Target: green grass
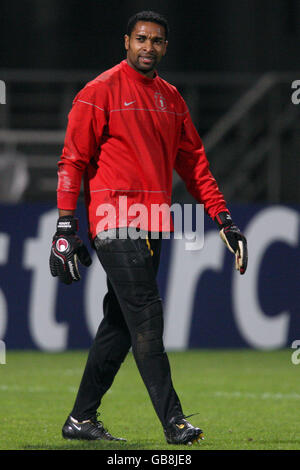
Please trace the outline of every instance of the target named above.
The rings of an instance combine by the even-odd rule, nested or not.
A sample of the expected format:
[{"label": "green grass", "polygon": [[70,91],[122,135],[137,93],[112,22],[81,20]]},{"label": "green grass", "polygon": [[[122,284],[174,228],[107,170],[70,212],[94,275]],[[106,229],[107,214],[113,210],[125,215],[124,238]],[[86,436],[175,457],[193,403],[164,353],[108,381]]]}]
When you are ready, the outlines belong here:
[{"label": "green grass", "polygon": [[132,354],[128,356],[121,368],[110,391],[105,395],[101,408],[101,419],[112,434],[127,438],[127,443],[64,441],[61,436],[61,427],[72,407],[88,352],[71,352],[56,354],[33,352],[7,352],[7,365],[0,365],[0,449],[89,449],[132,450],[149,449],[153,450],[176,449],[194,450],[237,449],[300,449],[300,399],[299,378],[300,366],[291,364],[291,350],[264,352],[248,350],[234,351],[223,350],[217,351],[195,350],[189,352],[169,353],[174,385],[181,399],[184,412],[188,414],[199,412],[199,415],[191,417],[190,421],[204,430],[206,439],[200,445],[189,447],[167,445],[159,422],[137,370]]}]

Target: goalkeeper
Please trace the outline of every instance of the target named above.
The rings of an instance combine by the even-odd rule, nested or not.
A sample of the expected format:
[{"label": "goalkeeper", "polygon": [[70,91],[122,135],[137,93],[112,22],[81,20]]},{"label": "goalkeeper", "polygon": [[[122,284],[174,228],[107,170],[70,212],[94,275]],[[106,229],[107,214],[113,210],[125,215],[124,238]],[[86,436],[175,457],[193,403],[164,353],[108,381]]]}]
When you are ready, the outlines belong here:
[{"label": "goalkeeper", "polygon": [[[91,257],[77,234],[78,222],[74,214],[83,176],[90,240],[107,275],[108,290],[103,302],[104,316],[90,350],[85,368],[74,405],[62,429],[63,436],[69,439],[116,440],[96,417],[103,396],[112,384],[115,376],[131,347],[140,373],[162,426],[167,442],[171,444],[187,444],[203,439],[203,431],[188,421],[172,383],[170,366],[163,342],[163,308],[156,281],[159,264],[162,233],[171,229],[166,220],[151,220],[152,205],[170,205],[171,200],[173,168],[177,171],[196,200],[203,204],[208,215],[216,222],[223,240],[235,256],[236,267],[242,275],[247,268],[247,246],[245,238],[233,222],[224,199],[210,170],[201,140],[192,122],[187,106],[176,88],[157,76],[156,67],[167,51],[168,22],[157,13],[147,11],[139,13],[130,18],[125,39],[126,59],[87,84],[75,97],[69,118],[64,146],[58,166],[58,201],[59,217],[50,255],[50,272],[67,285],[80,279],[77,260],[86,266],[90,265]],[[134,221],[137,213],[130,210],[138,205],[146,208],[149,217],[140,220],[141,237],[124,236],[124,232]],[[128,198],[125,220],[120,208],[119,196]]]}]

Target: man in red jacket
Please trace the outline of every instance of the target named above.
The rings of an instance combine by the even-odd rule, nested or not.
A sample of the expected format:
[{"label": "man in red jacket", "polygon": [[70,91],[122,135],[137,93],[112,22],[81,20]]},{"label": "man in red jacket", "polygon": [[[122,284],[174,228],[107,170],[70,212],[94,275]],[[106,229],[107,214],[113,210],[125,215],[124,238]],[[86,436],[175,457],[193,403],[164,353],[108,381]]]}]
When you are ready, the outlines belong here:
[{"label": "man in red jacket", "polygon": [[[162,206],[169,207],[171,202],[172,174],[174,168],[185,182],[189,191],[204,207],[210,217],[215,220],[223,240],[235,255],[237,268],[243,275],[247,266],[247,246],[245,238],[233,223],[224,199],[211,173],[201,140],[192,122],[186,104],[176,88],[159,77],[155,68],[167,51],[168,24],[161,15],[148,11],[136,14],[129,20],[125,43],[127,58],[86,85],[76,96],[70,113],[63,152],[58,165],[58,201],[59,217],[50,255],[50,272],[67,285],[80,279],[77,263],[77,257],[86,266],[90,265],[91,257],[77,234],[78,222],[74,215],[83,175],[90,238],[107,276],[108,291],[103,302],[104,316],[92,345],[74,406],[62,430],[63,437],[73,439],[101,439],[116,440],[97,419],[97,411],[104,393],[109,389],[120,366],[131,347],[139,370],[164,431],[167,442],[173,444],[187,444],[203,438],[203,431],[187,421],[172,383],[170,367],[163,343],[163,311],[156,281],[159,262],[162,234],[171,230],[169,217],[158,218],[153,216],[153,207]],[[129,236],[132,228],[141,236]],[[142,216],[137,216],[141,207],[145,209]]]}]

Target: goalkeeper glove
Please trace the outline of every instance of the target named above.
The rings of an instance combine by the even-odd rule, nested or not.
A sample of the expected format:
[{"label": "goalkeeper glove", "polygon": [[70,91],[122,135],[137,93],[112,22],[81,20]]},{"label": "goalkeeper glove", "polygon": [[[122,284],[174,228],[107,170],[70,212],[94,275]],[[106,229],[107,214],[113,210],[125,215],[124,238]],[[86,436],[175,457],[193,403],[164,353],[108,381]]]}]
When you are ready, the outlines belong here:
[{"label": "goalkeeper glove", "polygon": [[235,268],[239,270],[240,274],[244,274],[247,268],[248,258],[247,241],[245,237],[241,232],[238,227],[234,224],[229,213],[227,212],[221,212],[215,217],[215,221],[217,224],[220,231],[220,236],[223,241],[231,252],[235,254]]},{"label": "goalkeeper glove", "polygon": [[78,260],[87,267],[91,265],[92,260],[86,247],[76,233],[78,229],[78,220],[72,216],[61,216],[57,222],[57,230],[53,238],[49,262],[51,274],[55,277],[58,276],[61,282],[66,284],[70,284],[74,281],[80,281],[80,275],[78,267]]}]

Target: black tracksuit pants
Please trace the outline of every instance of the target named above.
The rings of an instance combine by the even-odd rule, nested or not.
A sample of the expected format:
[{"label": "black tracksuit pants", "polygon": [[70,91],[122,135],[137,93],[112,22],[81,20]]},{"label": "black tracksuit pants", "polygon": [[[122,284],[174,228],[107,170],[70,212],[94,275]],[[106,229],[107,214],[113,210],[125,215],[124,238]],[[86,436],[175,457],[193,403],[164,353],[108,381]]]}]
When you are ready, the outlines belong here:
[{"label": "black tracksuit pants", "polygon": [[70,414],[79,421],[83,421],[95,415],[104,394],[110,387],[131,346],[137,366],[150,396],[154,408],[164,428],[173,416],[183,417],[183,413],[179,399],[173,387],[169,363],[163,344],[163,310],[156,280],[160,257],[161,239],[152,239],[149,233],[149,241],[142,238],[134,239],[129,238],[103,239],[95,238],[94,245],[99,259],[107,275],[107,281],[108,291],[103,300],[104,316],[90,350],[86,365],[73,410]]}]

